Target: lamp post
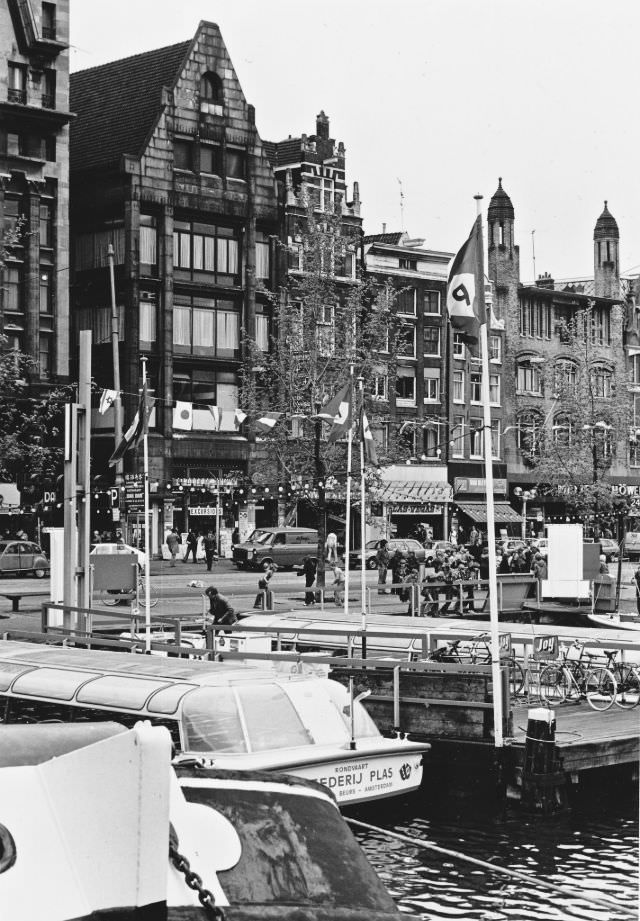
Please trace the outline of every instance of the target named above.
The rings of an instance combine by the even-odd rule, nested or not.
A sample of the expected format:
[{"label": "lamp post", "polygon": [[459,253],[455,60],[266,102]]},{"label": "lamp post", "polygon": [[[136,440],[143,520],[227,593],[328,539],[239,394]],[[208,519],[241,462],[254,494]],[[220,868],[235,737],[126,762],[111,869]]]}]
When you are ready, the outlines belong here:
[{"label": "lamp post", "polygon": [[526,538],[527,506],[528,501],[537,497],[537,490],[534,488],[530,490],[524,490],[520,487],[516,487],[514,490],[514,494],[522,499],[522,517],[521,536],[524,541]]}]

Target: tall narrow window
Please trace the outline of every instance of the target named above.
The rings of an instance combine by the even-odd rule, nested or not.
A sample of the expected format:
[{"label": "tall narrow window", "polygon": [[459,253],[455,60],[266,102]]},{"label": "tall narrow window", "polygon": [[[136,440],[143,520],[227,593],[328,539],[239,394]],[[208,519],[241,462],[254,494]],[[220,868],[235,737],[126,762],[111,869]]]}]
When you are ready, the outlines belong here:
[{"label": "tall narrow window", "polygon": [[9,62],[8,67],[8,75],[9,79],[8,92],[8,101],[25,105],[27,101],[27,68],[23,65]]},{"label": "tall narrow window", "polygon": [[51,109],[55,109],[56,95],[56,71],[52,69],[45,69],[43,75],[43,87],[41,101],[43,108]]},{"label": "tall narrow window", "polygon": [[201,99],[216,104],[221,104],[223,100],[222,80],[215,72],[208,72],[203,74],[200,80],[200,93]]},{"label": "tall narrow window", "polygon": [[141,300],[139,307],[139,337],[141,347],[149,347],[155,343],[157,338],[157,309],[154,300]]},{"label": "tall narrow window", "polygon": [[40,247],[49,248],[53,246],[53,234],[52,205],[41,202],[40,207],[40,220],[39,224],[40,236]]},{"label": "tall narrow window", "polygon": [[40,304],[39,311],[41,315],[49,315],[52,313],[51,302],[51,275],[49,271],[41,271],[39,288],[40,292]]},{"label": "tall narrow window", "polygon": [[465,431],[465,425],[464,416],[460,415],[453,416],[453,423],[450,442],[451,454],[454,457],[465,457],[464,445]]},{"label": "tall narrow window", "polygon": [[464,387],[465,381],[465,372],[461,370],[455,370],[453,373],[453,401],[459,403],[464,403],[465,399]]},{"label": "tall narrow window", "polygon": [[402,405],[415,405],[416,397],[416,385],[415,368],[398,367],[396,381],[396,394],[398,403]]},{"label": "tall narrow window", "polygon": [[154,217],[149,215],[140,215],[140,263],[144,266],[155,267],[157,263],[157,237],[156,222]]},{"label": "tall narrow window", "polygon": [[256,317],[256,345],[259,350],[263,352],[269,352],[269,321],[266,315],[257,314]]},{"label": "tall narrow window", "polygon": [[256,234],[256,278],[264,280],[269,279],[270,273],[270,249],[268,239],[265,234]]}]

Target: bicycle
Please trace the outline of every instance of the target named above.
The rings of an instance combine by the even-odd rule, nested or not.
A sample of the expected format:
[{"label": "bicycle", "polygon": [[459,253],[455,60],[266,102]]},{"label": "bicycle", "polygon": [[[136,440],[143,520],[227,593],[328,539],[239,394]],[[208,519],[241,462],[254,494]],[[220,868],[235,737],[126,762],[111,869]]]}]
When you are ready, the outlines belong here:
[{"label": "bicycle", "polygon": [[640,670],[637,665],[617,660],[618,650],[602,651],[607,660],[606,666],[613,674],[617,683],[617,690],[615,704],[621,708],[629,710],[634,709],[640,701]]},{"label": "bicycle", "polygon": [[[122,602],[131,602],[138,599],[140,604],[144,604],[145,594],[145,585],[143,577],[139,575],[137,585],[137,589],[106,589],[102,590],[99,597],[102,604],[109,606],[114,606]],[[150,601],[150,607],[155,607],[160,599],[151,588]]]},{"label": "bicycle", "polygon": [[428,661],[441,662],[454,662],[462,664],[471,664],[469,647],[465,646],[461,646],[462,640],[458,639],[436,649],[431,652],[427,657]]},{"label": "bicycle", "polygon": [[584,644],[576,641],[569,647],[561,647],[560,658],[556,661],[545,666],[541,671],[539,677],[540,698],[546,703],[552,705],[563,703],[568,699],[580,701],[585,698],[591,708],[598,711],[604,711],[613,706],[617,691],[617,683],[615,677],[609,668],[583,661]]},{"label": "bicycle", "polygon": [[[525,685],[525,675],[522,667],[515,657],[515,653],[512,649],[508,655],[503,655],[501,651],[500,659],[501,665],[507,665],[509,670],[509,687],[511,696],[516,696],[521,693]],[[491,664],[492,660],[489,635],[485,633],[474,638],[471,650],[471,659],[474,664]]]}]

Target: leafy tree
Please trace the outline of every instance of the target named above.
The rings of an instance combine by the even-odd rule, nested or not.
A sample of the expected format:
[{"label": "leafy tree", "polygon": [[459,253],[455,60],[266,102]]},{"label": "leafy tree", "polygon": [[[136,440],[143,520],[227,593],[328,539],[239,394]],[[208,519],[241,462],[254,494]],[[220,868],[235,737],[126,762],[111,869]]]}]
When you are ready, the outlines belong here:
[{"label": "leafy tree", "polygon": [[[388,354],[382,363],[379,356],[383,350],[393,357],[399,333],[394,316],[395,293],[389,285],[375,285],[350,270],[360,250],[359,228],[351,228],[355,236],[347,236],[339,212],[318,214],[301,201],[296,242],[284,252],[290,267],[294,262],[297,270],[289,272],[286,285],[274,302],[274,326],[270,352],[261,352],[252,341],[247,343],[247,362],[243,377],[242,404],[253,417],[265,411],[283,413],[283,419],[267,434],[258,436],[262,441],[260,472],[263,482],[287,482],[297,488],[309,484],[309,491],[300,490],[315,508],[318,532],[318,585],[323,585],[325,528],[328,488],[346,485],[346,441],[330,442],[326,439],[331,426],[317,416],[348,380],[352,367],[354,381],[362,377],[366,394],[377,371],[387,374]],[[354,442],[353,471],[358,467],[358,446]],[[376,417],[367,409],[370,422]],[[358,394],[354,383],[354,403]]]},{"label": "leafy tree", "polygon": [[563,350],[546,361],[540,370],[543,392],[553,394],[553,404],[546,418],[531,403],[525,417],[520,413],[520,446],[542,492],[560,498],[581,518],[607,516],[615,513],[610,474],[618,454],[626,449],[629,427],[629,413],[626,384],[610,355],[622,353],[622,312],[615,306],[611,312],[611,346],[605,345],[594,303],[587,307],[562,321],[560,333]]}]

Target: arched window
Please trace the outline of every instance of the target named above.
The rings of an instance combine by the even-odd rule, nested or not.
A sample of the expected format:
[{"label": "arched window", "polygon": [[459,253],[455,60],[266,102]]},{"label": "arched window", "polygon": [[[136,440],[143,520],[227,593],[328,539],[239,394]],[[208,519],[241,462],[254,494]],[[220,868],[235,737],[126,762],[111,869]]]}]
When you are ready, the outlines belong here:
[{"label": "arched window", "polygon": [[555,388],[557,393],[572,393],[576,390],[578,378],[578,371],[575,363],[566,359],[562,359],[556,362],[555,369]]},{"label": "arched window", "polygon": [[567,414],[559,414],[554,418],[553,425],[553,439],[556,445],[570,445],[574,443],[575,437],[575,421]]},{"label": "arched window", "polygon": [[201,100],[219,104],[223,103],[222,80],[216,73],[208,72],[201,76],[200,83],[200,94]]},{"label": "arched window", "polygon": [[518,448],[526,459],[532,460],[538,457],[541,452],[543,431],[542,428],[542,420],[538,414],[530,411],[524,411],[518,415],[516,425],[517,433],[516,435]]},{"label": "arched window", "polygon": [[518,360],[516,370],[516,389],[518,393],[522,393],[542,395],[542,377],[540,367],[540,361],[536,360],[535,356],[530,356]]},{"label": "arched window", "polygon": [[612,380],[613,376],[611,371],[604,367],[596,367],[591,369],[591,383],[594,395],[596,398],[610,399],[612,392]]}]

